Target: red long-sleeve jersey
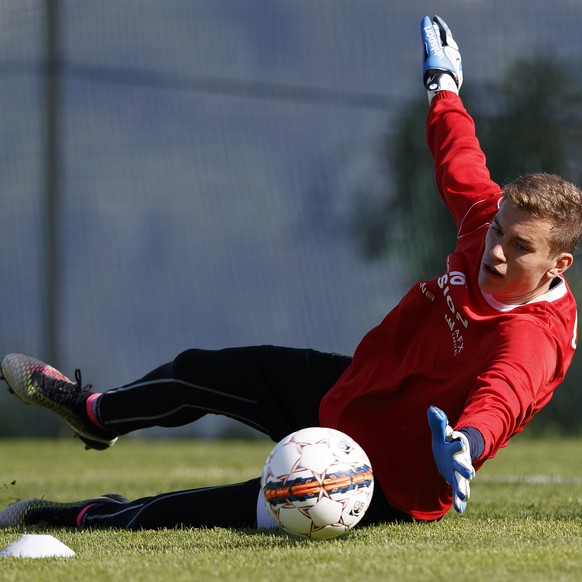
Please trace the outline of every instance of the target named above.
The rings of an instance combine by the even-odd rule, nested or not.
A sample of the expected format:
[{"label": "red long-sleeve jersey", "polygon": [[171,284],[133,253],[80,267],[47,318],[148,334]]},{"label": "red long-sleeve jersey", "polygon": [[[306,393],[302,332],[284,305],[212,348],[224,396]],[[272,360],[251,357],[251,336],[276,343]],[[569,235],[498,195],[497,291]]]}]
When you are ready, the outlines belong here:
[{"label": "red long-sleeve jersey", "polygon": [[457,95],[443,91],[433,99],[427,123],[427,139],[435,161],[437,186],[442,199],[451,212],[458,228],[457,246],[447,260],[445,273],[435,280],[416,283],[384,320],[364,337],[355,352],[351,365],[320,403],[320,423],[349,433],[369,454],[378,483],[390,505],[420,520],[440,519],[452,505],[450,489],[437,470],[431,451],[431,436],[426,413],[430,404],[445,410],[453,427],[475,427],[484,437],[484,452],[474,463],[476,469],[508,443],[509,438],[520,431],[547,402],[564,377],[572,359],[577,341],[577,317],[575,300],[565,280],[560,277],[546,294],[524,305],[504,305],[485,295],[477,285],[486,232],[503,196],[500,188],[490,177],[471,119]]}]

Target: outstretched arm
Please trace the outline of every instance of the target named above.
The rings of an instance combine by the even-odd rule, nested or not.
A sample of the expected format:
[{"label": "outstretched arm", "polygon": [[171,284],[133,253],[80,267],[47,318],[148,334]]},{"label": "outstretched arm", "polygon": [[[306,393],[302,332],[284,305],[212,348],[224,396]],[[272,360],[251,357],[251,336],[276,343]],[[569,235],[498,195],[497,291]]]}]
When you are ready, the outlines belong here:
[{"label": "outstretched arm", "polygon": [[454,40],[450,29],[442,18],[436,16],[431,20],[428,16],[423,19],[421,25],[421,36],[423,44],[423,81],[431,104],[427,124],[427,140],[435,162],[435,171],[438,190],[444,202],[451,212],[459,229],[465,222],[467,213],[475,203],[500,194],[501,190],[498,184],[491,180],[486,164],[486,160],[476,135],[474,122],[466,110],[458,94],[463,81],[462,61],[458,46]]}]

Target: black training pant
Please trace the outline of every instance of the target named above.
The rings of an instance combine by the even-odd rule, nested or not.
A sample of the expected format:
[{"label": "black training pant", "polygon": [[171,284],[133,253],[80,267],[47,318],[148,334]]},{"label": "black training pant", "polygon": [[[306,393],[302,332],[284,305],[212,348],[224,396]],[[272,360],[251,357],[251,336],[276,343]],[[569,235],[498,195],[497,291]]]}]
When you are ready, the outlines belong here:
[{"label": "black training pant", "polygon": [[191,349],[179,354],[172,363],[160,367],[134,383],[106,392],[100,400],[98,415],[105,426],[121,435],[139,429],[156,426],[169,427],[185,425],[199,419],[207,413],[217,413],[236,419],[268,435],[276,442],[297,429],[319,425],[318,414],[319,404],[323,396],[334,384],[350,363],[352,358],[305,349],[283,348],[271,346],[232,348],[215,351]]},{"label": "black training pant", "polygon": [[[215,351],[192,349],[179,354],[174,361],[158,368],[136,382],[104,393],[100,399],[97,413],[104,426],[121,435],[140,429],[156,426],[168,427],[186,425],[209,413],[221,414],[240,421],[268,435],[275,441],[298,429],[319,425],[318,412],[321,398],[334,384],[351,362],[350,357],[304,349],[259,346]],[[184,526],[254,527],[256,523],[256,503],[259,490],[259,478],[243,483],[168,493],[123,504],[98,503],[85,513],[83,526],[115,527],[131,529]],[[361,523],[407,519],[388,506],[377,483],[372,504]]]}]

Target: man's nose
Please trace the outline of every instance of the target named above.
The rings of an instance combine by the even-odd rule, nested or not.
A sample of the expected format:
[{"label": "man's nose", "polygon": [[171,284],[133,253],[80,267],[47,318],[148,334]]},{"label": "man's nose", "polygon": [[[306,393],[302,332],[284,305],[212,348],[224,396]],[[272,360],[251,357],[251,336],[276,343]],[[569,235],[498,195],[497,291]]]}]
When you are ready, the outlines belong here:
[{"label": "man's nose", "polygon": [[498,244],[495,244],[491,247],[490,252],[491,257],[500,262],[505,262],[505,255],[502,244],[496,243]]}]

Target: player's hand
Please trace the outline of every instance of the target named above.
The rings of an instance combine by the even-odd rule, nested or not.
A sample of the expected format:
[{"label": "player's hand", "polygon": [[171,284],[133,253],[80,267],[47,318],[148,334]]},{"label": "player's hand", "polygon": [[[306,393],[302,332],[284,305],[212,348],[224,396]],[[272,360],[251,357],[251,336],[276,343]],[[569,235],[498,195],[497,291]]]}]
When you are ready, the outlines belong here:
[{"label": "player's hand", "polygon": [[435,462],[440,473],[451,487],[453,494],[453,504],[456,511],[463,513],[470,496],[470,481],[476,474],[471,462],[470,449],[467,438],[461,433],[452,429],[444,412],[435,406],[430,406],[427,412],[428,419],[432,434],[432,449]]},{"label": "player's hand", "polygon": [[425,85],[430,104],[435,94],[444,90],[451,91],[458,94],[463,81],[462,60],[458,47],[447,24],[437,15],[431,20],[427,15],[421,20],[421,36],[423,44],[423,81]]}]

